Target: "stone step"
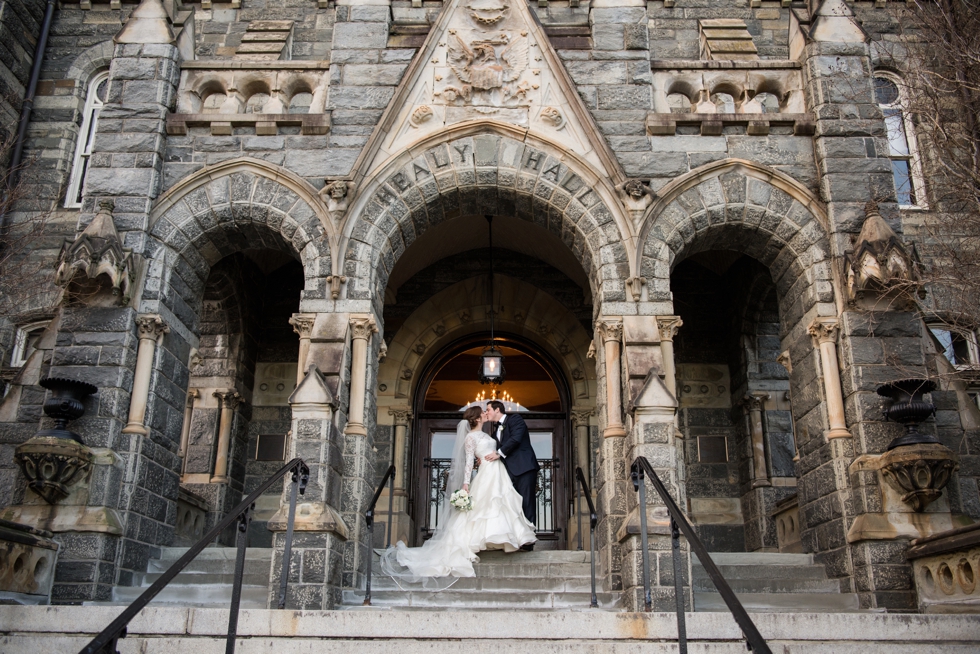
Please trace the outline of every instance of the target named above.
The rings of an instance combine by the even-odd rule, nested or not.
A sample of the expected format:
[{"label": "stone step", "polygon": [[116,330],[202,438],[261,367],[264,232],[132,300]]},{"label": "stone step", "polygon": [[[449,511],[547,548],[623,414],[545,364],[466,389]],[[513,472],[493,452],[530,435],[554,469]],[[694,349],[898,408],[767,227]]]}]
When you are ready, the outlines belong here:
[{"label": "stone step", "polygon": [[[531,593],[519,591],[469,591],[451,589],[438,592],[424,591],[412,591],[372,590],[372,605],[377,607],[404,608],[439,608],[463,610],[475,609],[518,610],[544,610],[562,608],[590,608],[591,592],[535,592]],[[612,611],[621,610],[621,599],[619,593],[597,593],[599,608]],[[356,608],[362,605],[365,592],[344,590],[342,608]]]},{"label": "stone step", "polygon": [[[237,548],[231,547],[207,547],[195,557],[194,561],[209,560],[229,560],[233,562],[237,556]],[[175,561],[185,554],[189,548],[183,547],[162,547],[156,560],[165,561]],[[262,548],[255,547],[246,549],[246,560],[262,560],[271,561],[273,552],[272,548]]]},{"label": "stone step", "polygon": [[[231,583],[217,583],[205,585],[185,585],[172,583],[166,587],[151,601],[150,606],[160,606],[165,605],[174,606],[228,608],[231,602],[232,588]],[[241,608],[266,609],[268,600],[268,585],[242,585]],[[113,600],[108,604],[121,605],[128,605],[139,597],[146,589],[145,587],[114,587],[113,592]]]},{"label": "stone step", "polygon": [[[192,585],[232,584],[234,580],[234,573],[218,574],[203,572],[189,572],[185,571],[176,576],[169,585],[185,586]],[[244,573],[243,578],[243,585],[256,586],[267,586],[269,579],[269,571],[267,566],[261,573]],[[144,576],[142,587],[148,587],[161,577],[163,573],[149,573]]]},{"label": "stone step", "polygon": [[[766,565],[799,566],[814,565],[813,554],[762,552],[710,552],[709,554],[713,562],[717,565]],[[692,562],[699,563],[697,556],[692,553]]]},{"label": "stone step", "polygon": [[[484,577],[478,576],[469,578],[459,578],[452,584],[451,589],[458,592],[468,591],[472,592],[497,591],[505,591],[531,593],[544,592],[591,592],[591,578],[537,577]],[[381,575],[372,577],[372,591],[395,591],[412,590],[405,584],[399,586],[397,581],[388,576]]]},{"label": "stone step", "polygon": [[[675,614],[667,612],[625,614],[585,609],[492,611],[430,609],[394,610],[368,608],[344,611],[302,611],[244,610],[240,616],[238,650],[242,654],[374,654],[381,651],[409,654],[493,654],[531,652],[538,654],[617,654],[677,652]],[[799,654],[863,654],[882,652],[893,654],[975,654],[980,648],[976,616],[862,613],[795,615],[760,613],[750,616],[773,652]],[[0,606],[0,650],[5,654],[75,654],[118,615],[120,607],[54,606]],[[129,624],[127,637],[118,643],[123,652],[217,654],[225,651],[228,610],[149,606]],[[692,654],[746,654],[743,636],[730,615],[719,613],[687,613],[687,631]]]},{"label": "stone step", "polygon": [[[718,565],[719,570],[726,580],[746,580],[765,579],[798,580],[802,581],[813,580],[824,580],[828,578],[824,567],[819,565],[800,566]],[[698,563],[692,565],[692,571],[695,577],[709,578],[705,568]]]},{"label": "stone step", "polygon": [[[840,593],[840,585],[837,581],[826,579],[760,579],[756,580],[746,579],[733,579],[726,576],[726,580],[731,588],[736,594],[747,593]],[[692,583],[695,592],[717,593],[716,586],[707,576],[701,577],[695,576]]]},{"label": "stone step", "polygon": [[[747,612],[753,613],[793,613],[798,612],[843,613],[860,611],[857,594],[827,593],[735,593]],[[694,607],[696,612],[728,612],[728,608],[719,593],[694,592]]]},{"label": "stone step", "polygon": [[[235,568],[235,559],[193,559],[181,572],[185,572],[233,575]],[[262,573],[269,575],[271,559],[246,559],[244,569],[246,574],[257,574]],[[148,573],[161,573],[166,571],[175,563],[176,559],[168,560],[151,559],[148,565]]]}]

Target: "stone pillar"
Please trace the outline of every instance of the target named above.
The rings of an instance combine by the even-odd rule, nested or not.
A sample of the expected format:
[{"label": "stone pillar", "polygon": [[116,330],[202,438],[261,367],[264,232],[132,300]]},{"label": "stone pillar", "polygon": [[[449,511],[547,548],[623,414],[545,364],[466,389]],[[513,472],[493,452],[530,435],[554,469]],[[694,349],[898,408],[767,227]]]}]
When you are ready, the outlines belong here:
[{"label": "stone pillar", "polygon": [[[394,496],[392,506],[392,524],[385,526],[391,533],[391,544],[401,540],[408,543],[412,532],[412,521],[407,512],[409,466],[407,459],[409,426],[411,422],[412,415],[408,407],[394,407],[387,411],[393,418],[393,450],[392,455],[395,471]],[[388,491],[387,487],[378,502],[376,514],[376,519],[387,523]],[[379,477],[382,470],[380,464],[377,469]]]},{"label": "stone pillar", "polygon": [[170,330],[159,315],[153,314],[139,315],[136,320],[139,338],[136,367],[130,402],[128,423],[122,433],[145,434],[149,433],[144,424],[151,376],[156,346],[159,339]]},{"label": "stone pillar", "polygon": [[196,400],[200,395],[199,389],[189,389],[186,397],[184,417],[182,427],[180,444],[178,454],[182,461],[182,473],[183,471],[183,461],[186,459],[193,416],[194,407]]},{"label": "stone pillar", "polygon": [[407,449],[406,437],[409,423],[412,417],[411,412],[406,408],[389,409],[388,413],[394,418],[393,461],[395,468],[395,497],[407,497],[407,487],[408,471],[406,459]]},{"label": "stone pillar", "polygon": [[677,393],[676,388],[676,371],[674,358],[673,339],[676,335],[679,328],[683,326],[683,322],[679,316],[657,316],[656,320],[660,331],[661,347],[663,359],[664,373],[664,381],[668,390],[676,397]]},{"label": "stone pillar", "polygon": [[[290,609],[324,610],[333,608],[340,603],[344,564],[343,559],[344,542],[349,538],[349,530],[337,509],[340,505],[344,463],[341,449],[344,438],[332,423],[336,401],[326,381],[315,365],[310,365],[304,378],[289,399],[292,412],[292,422],[287,459],[301,457],[311,469],[306,493],[298,498],[295,522],[295,532],[286,606]],[[291,479],[286,476],[279,511],[269,520],[268,529],[274,533],[269,602],[274,607],[277,600],[287,525]]]},{"label": "stone pillar", "polygon": [[376,322],[372,317],[364,315],[355,315],[350,318],[352,345],[352,352],[350,396],[347,425],[345,430],[346,434],[368,435],[364,424],[364,407],[366,388],[367,368],[367,351],[368,343],[372,335],[378,332]]},{"label": "stone pillar", "polygon": [[619,321],[606,321],[599,323],[598,329],[604,343],[606,398],[606,426],[603,433],[605,438],[626,436],[626,432],[622,422],[622,405],[621,398],[622,390],[620,351],[620,343],[624,325]]},{"label": "stone pillar", "polygon": [[750,436],[753,466],[753,478],[750,487],[757,488],[772,485],[769,478],[765,452],[765,435],[763,429],[762,413],[765,407],[765,402],[770,398],[770,394],[765,392],[751,392],[745,396],[744,401],[750,417]]},{"label": "stone pillar", "polygon": [[[575,466],[581,468],[590,486],[594,490],[595,482],[592,478],[589,453],[590,447],[589,428],[589,420],[593,413],[593,409],[586,409],[576,408],[571,411],[571,420],[574,437]],[[588,549],[589,545],[588,523],[589,519],[588,504],[582,494],[582,488],[573,469],[571,473],[574,487],[575,507],[575,515],[570,517],[568,547],[578,548],[578,529],[579,521],[578,516],[582,516],[581,520],[582,530],[581,536],[583,549]]]},{"label": "stone pillar", "polygon": [[839,324],[836,317],[817,317],[809,326],[808,331],[819,350],[823,375],[828,417],[828,421],[830,428],[826,435],[827,439],[842,438],[850,438],[851,434],[846,426],[836,345]]},{"label": "stone pillar", "polygon": [[241,396],[233,389],[226,389],[212,393],[219,400],[220,406],[219,432],[217,446],[217,451],[213,475],[210,480],[211,483],[228,483],[228,461],[230,453],[231,433],[235,410],[241,401]]},{"label": "stone pillar", "polygon": [[305,376],[310,349],[312,331],[315,323],[316,314],[308,314],[296,313],[290,318],[289,323],[294,327],[294,331],[299,335],[300,339],[298,359],[296,384],[298,386]]}]

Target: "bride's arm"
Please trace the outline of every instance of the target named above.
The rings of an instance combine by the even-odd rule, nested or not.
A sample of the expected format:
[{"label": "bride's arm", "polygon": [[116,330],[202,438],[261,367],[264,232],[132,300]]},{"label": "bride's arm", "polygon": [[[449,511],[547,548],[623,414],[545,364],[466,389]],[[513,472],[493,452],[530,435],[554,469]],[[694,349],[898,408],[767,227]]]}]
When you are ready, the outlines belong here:
[{"label": "bride's arm", "polygon": [[469,482],[471,478],[474,465],[476,444],[476,440],[472,434],[468,434],[465,439],[464,444],[464,450],[466,457],[466,466],[464,470],[463,485],[463,489],[468,492]]}]

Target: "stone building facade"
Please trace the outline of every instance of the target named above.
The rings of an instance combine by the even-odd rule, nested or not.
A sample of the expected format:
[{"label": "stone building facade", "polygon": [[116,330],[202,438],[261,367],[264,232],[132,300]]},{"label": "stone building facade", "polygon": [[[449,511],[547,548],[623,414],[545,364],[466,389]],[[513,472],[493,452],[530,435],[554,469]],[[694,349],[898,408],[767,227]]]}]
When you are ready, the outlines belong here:
[{"label": "stone building facade", "polygon": [[[937,436],[958,466],[939,499],[916,511],[885,478],[886,448],[902,427],[883,421],[877,387],[887,381],[929,377],[942,353],[916,307],[855,300],[846,261],[883,232],[899,239],[895,256],[912,266],[912,247],[901,236],[923,211],[898,195],[875,81],[887,67],[872,44],[896,38],[898,3],[866,0],[280,0],[83,2],[59,5],[44,58],[26,149],[44,170],[34,195],[50,203],[49,228],[31,256],[49,259],[53,286],[20,316],[6,316],[0,348],[9,381],[0,410],[0,517],[51,531],[62,546],[52,594],[56,603],[109,600],[114,587],[133,585],[162,546],[189,544],[290,458],[303,457],[312,471],[300,508],[289,605],[331,609],[347,589],[363,587],[367,556],[389,534],[416,541],[424,537],[430,434],[441,415],[426,404],[441,369],[488,339],[491,311],[503,344],[548,370],[556,405],[539,413],[553,423],[555,547],[573,547],[582,509],[571,473],[581,465],[597,501],[600,582],[634,608],[642,604],[638,502],[628,476],[633,459],[646,456],[713,552],[809,552],[864,608],[910,611],[918,606],[908,542],[980,520],[978,409],[967,388],[944,386],[930,395],[939,411],[920,429]],[[72,377],[98,386],[71,428],[83,438],[92,462],[53,504],[28,489],[17,450],[39,429],[44,377]],[[674,606],[666,514],[652,494],[654,605]],[[278,490],[259,501],[249,543],[282,552],[285,498]],[[392,516],[369,544],[364,512],[387,465],[396,465]],[[495,296],[489,298],[486,216],[494,216]],[[23,59],[6,58],[3,79],[23,86]]]}]

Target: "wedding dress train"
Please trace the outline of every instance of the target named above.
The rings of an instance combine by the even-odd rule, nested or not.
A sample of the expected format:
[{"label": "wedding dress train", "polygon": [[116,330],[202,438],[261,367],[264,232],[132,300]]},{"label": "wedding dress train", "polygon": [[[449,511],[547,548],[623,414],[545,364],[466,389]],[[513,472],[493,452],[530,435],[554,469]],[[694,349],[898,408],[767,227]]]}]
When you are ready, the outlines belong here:
[{"label": "wedding dress train", "polygon": [[[473,563],[479,560],[478,551],[500,549],[509,552],[517,551],[522,545],[535,542],[534,525],[525,518],[522,509],[522,498],[515,490],[502,460],[487,461],[483,458],[496,450],[496,440],[481,431],[471,431],[465,437],[466,464],[462,479],[471,479],[474,458],[481,458],[481,464],[469,488],[473,509],[465,512],[450,507],[445,525],[440,525],[437,534],[420,547],[410,548],[400,541],[381,556],[382,570],[399,581],[422,582],[424,587],[438,587],[439,583],[426,582],[436,577],[475,577]],[[446,495],[452,493],[457,488],[446,488]]]}]

